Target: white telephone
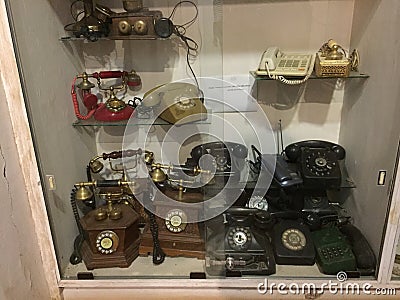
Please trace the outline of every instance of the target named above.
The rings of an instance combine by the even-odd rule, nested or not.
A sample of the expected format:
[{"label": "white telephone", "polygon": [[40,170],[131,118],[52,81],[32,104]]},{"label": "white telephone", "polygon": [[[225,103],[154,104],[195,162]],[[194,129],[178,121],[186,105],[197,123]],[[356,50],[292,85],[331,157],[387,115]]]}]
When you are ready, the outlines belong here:
[{"label": "white telephone", "polygon": [[[311,54],[301,54],[297,53],[283,54],[278,47],[269,47],[263,54],[257,71],[255,72],[257,75],[268,76],[272,79],[278,80],[286,84],[294,85],[303,83],[310,77],[314,67],[315,59],[315,55]],[[302,79],[288,79],[283,76],[298,77],[305,77]]]}]

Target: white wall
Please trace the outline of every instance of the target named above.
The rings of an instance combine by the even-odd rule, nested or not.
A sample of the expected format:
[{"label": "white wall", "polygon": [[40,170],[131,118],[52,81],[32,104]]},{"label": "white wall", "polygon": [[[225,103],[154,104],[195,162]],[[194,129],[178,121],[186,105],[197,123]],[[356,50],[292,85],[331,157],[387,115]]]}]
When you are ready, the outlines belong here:
[{"label": "white wall", "polygon": [[[362,70],[371,76],[367,81],[354,81],[346,88],[340,135],[340,141],[345,147],[347,151],[346,164],[358,188],[352,190],[347,204],[353,215],[356,223],[366,235],[378,255],[381,242],[388,206],[392,178],[395,173],[394,168],[399,140],[400,120],[398,116],[400,112],[400,91],[398,81],[400,74],[398,54],[400,53],[399,37],[397,29],[400,25],[400,3],[394,0],[376,1],[355,1],[352,37],[352,46],[359,49],[361,56]],[[387,170],[387,178],[384,186],[377,186],[378,174],[379,170]]]}]

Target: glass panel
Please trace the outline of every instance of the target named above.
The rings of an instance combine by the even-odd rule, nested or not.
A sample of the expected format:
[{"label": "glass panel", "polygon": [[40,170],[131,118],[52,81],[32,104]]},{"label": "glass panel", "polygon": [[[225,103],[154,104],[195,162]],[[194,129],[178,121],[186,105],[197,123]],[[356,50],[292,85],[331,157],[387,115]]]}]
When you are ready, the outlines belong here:
[{"label": "glass panel", "polygon": [[[62,278],[75,279],[92,274],[96,278],[194,278],[255,277],[333,279],[342,271],[345,277],[374,279],[376,275],[389,198],[386,193],[394,170],[400,121],[396,89],[387,78],[399,78],[390,58],[398,52],[398,44],[381,33],[383,20],[399,21],[387,12],[396,11],[386,2],[373,7],[361,1],[268,1],[212,0],[143,2],[149,7],[123,8],[142,1],[57,1],[38,0],[32,6],[21,0],[9,3],[27,108],[35,141],[58,261]],[[382,44],[392,55],[376,56]],[[326,40],[326,32],[338,42]]]}]

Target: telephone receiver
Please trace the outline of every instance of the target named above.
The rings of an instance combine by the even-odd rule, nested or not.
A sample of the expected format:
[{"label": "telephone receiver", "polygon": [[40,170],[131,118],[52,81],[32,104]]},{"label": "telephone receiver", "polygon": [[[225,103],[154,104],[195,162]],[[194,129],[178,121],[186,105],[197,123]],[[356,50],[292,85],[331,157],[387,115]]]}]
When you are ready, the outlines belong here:
[{"label": "telephone receiver", "polygon": [[317,140],[310,140],[306,141],[297,142],[287,146],[284,151],[289,162],[294,162],[299,164],[304,186],[314,188],[338,188],[341,184],[341,171],[339,161],[345,159],[345,149],[341,146],[332,142]]},{"label": "telephone receiver", "polygon": [[207,110],[203,103],[203,95],[201,90],[196,86],[192,84],[180,82],[174,82],[155,87],[146,93],[142,101],[142,106],[147,107],[152,107],[160,118],[171,124],[182,125],[188,123],[199,121],[207,119]]},{"label": "telephone receiver", "polygon": [[[303,83],[311,76],[314,67],[315,59],[315,54],[293,53],[285,54],[280,51],[278,47],[269,47],[263,54],[258,68],[256,71],[256,75],[268,76],[272,79],[280,81],[283,83],[291,85],[295,85]],[[294,77],[305,77],[302,79],[288,79],[283,76]]]},{"label": "telephone receiver", "polygon": [[[85,72],[76,76],[73,81],[71,92],[75,114],[78,119],[85,120],[89,119],[93,116],[95,120],[108,122],[126,120],[130,118],[134,110],[131,106],[129,106],[123,101],[117,98],[115,91],[128,88],[131,90],[137,90],[141,85],[141,78],[133,69],[131,72],[123,71],[104,71],[88,74]],[[105,103],[99,103],[98,98],[95,94],[91,93],[91,89],[96,85],[89,81],[89,78],[93,78],[97,80],[97,84],[100,90],[105,91],[109,91],[110,95]],[[102,86],[102,79],[120,79],[120,83],[119,86],[113,86],[106,88]],[[83,116],[80,112],[76,88],[78,88],[82,98],[82,101],[88,112]],[[81,79],[82,81],[76,85],[76,79]]]},{"label": "telephone receiver", "polygon": [[254,159],[253,166],[255,166],[259,173],[262,169],[266,171],[274,176],[274,180],[283,188],[302,184],[303,180],[296,171],[289,167],[287,162],[282,155],[278,154],[263,154],[252,144],[251,147]]}]

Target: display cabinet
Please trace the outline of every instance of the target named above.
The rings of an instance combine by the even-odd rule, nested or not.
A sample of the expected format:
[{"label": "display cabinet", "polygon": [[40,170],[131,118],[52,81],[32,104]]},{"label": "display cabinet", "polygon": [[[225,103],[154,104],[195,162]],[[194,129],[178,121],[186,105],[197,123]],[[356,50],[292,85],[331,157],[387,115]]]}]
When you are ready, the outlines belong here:
[{"label": "display cabinet", "polygon": [[[118,287],[120,295],[151,294],[153,287],[181,295],[189,294],[197,287],[212,295],[219,288],[225,296],[241,289],[241,296],[260,297],[285,285],[314,283],[316,288],[302,293],[307,297],[330,297],[326,282],[371,285],[373,289],[397,287],[397,279],[392,274],[398,237],[399,195],[398,169],[399,121],[398,87],[394,80],[400,72],[397,66],[397,12],[400,6],[396,1],[327,0],[321,1],[172,1],[90,1],[41,0],[29,5],[20,0],[4,2],[15,59],[12,65],[20,74],[10,73],[21,87],[24,103],[9,103],[10,114],[20,110],[28,116],[14,124],[29,130],[23,134],[33,142],[16,141],[20,157],[26,150],[38,164],[31,172],[40,177],[40,185],[33,187],[25,173],[27,188],[35,190],[29,204],[38,220],[36,226],[49,284],[63,290],[65,299],[73,299],[78,293],[106,297]],[[310,72],[304,82],[282,82],[258,73],[264,51],[276,46],[284,53],[302,53],[309,56]],[[360,59],[352,72],[324,77],[314,72],[315,57],[331,38],[336,40],[343,54],[349,57],[352,49],[357,49]],[[357,264],[364,258],[370,268],[364,269]],[[385,56],[377,55],[384,46]],[[279,177],[283,169],[286,178]]]}]

